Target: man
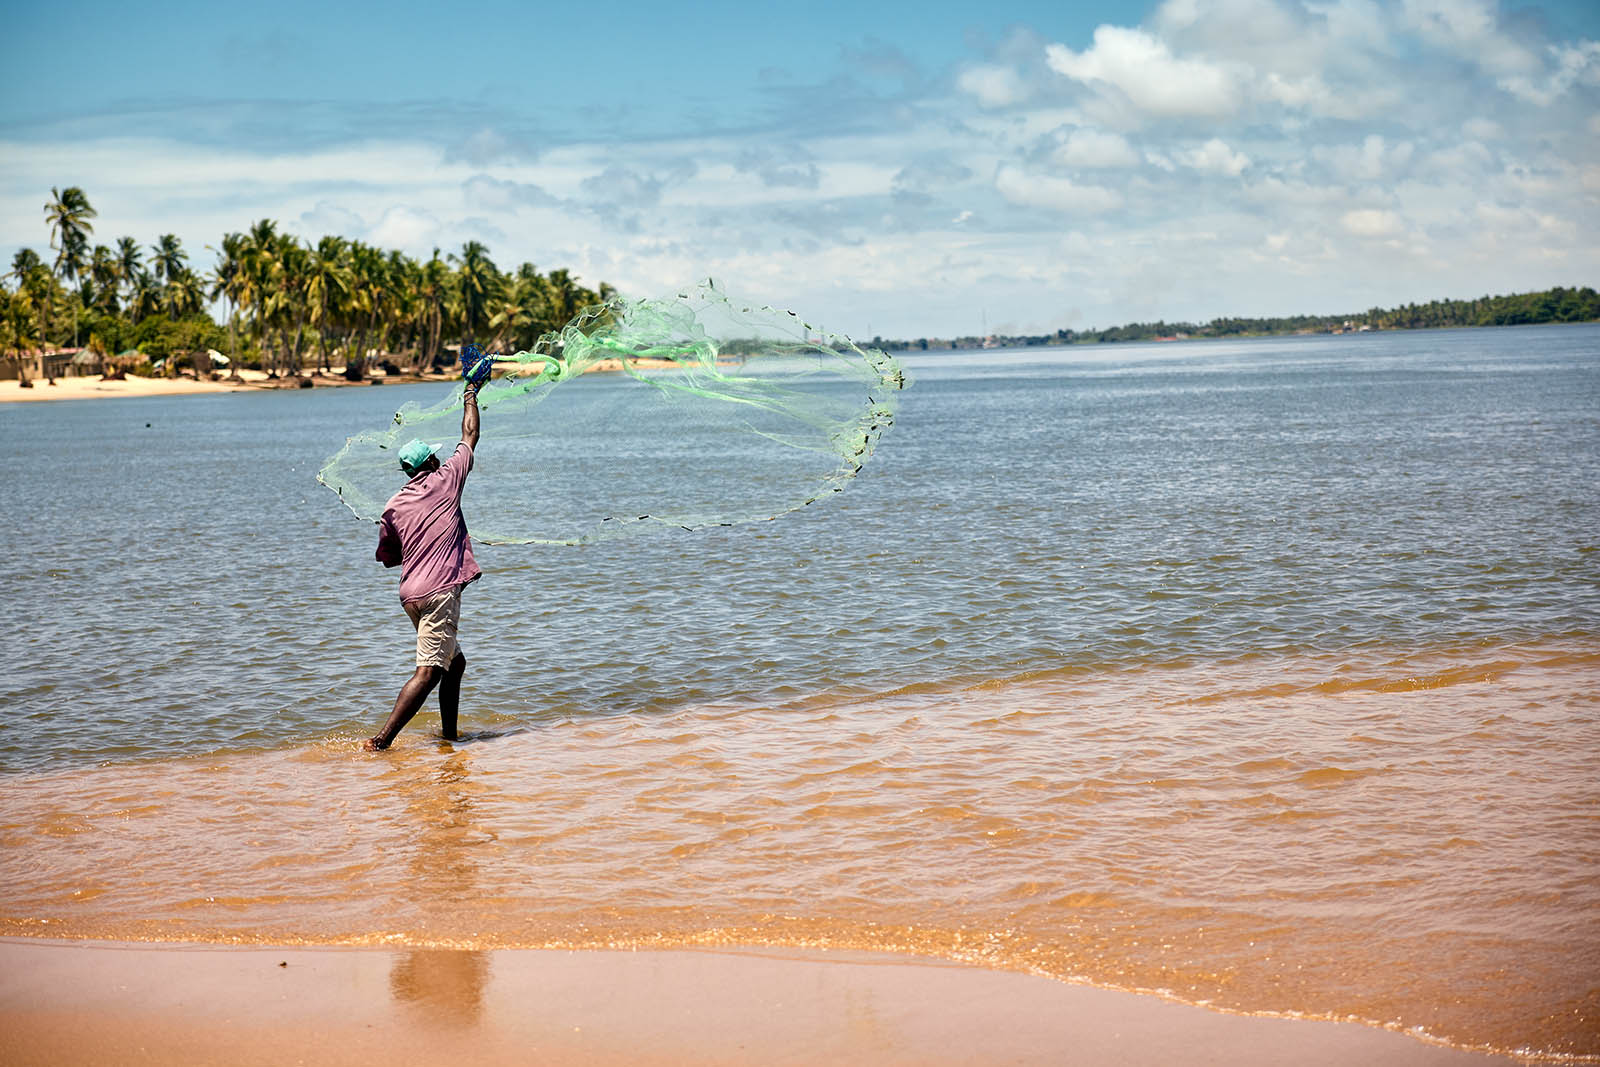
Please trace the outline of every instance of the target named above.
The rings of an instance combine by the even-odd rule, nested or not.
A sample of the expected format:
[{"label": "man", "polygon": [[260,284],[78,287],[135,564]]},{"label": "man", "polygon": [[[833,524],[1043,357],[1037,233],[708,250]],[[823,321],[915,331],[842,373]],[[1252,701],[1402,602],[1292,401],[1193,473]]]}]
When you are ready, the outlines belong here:
[{"label": "man", "polygon": [[363,744],[368,751],[386,750],[438,685],[442,735],[447,741],[456,739],[460,686],[467,662],[457,642],[461,591],[482,575],[473,556],[460,504],[465,478],[471,469],[479,434],[477,383],[469,379],[464,387],[461,441],[443,465],[427,443],[413,439],[400,452],[400,465],[411,481],[389,500],[382,517],[376,559],[387,567],[403,566],[399,592],[402,604],[417,631],[416,671],[400,691],[392,712],[380,732]]}]

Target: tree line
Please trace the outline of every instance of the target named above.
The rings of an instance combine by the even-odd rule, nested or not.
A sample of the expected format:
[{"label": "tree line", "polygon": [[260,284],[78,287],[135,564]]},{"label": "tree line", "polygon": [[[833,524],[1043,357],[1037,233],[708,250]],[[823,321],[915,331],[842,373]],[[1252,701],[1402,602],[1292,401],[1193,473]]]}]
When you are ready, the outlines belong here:
[{"label": "tree line", "polygon": [[1100,330],[1058,330],[1051,334],[984,337],[972,336],[950,339],[887,340],[875,337],[873,344],[886,350],[1038,346],[1080,343],[1111,343],[1168,339],[1340,332],[1351,330],[1388,330],[1583,322],[1600,320],[1600,294],[1590,287],[1556,289],[1465,300],[1440,300],[1357,313],[1264,318],[1220,317],[1203,324],[1187,322],[1136,322]]},{"label": "tree line", "polygon": [[[301,375],[308,365],[361,377],[380,359],[408,372],[446,362],[446,343],[476,340],[490,351],[529,349],[540,335],[564,325],[577,311],[616,295],[610,285],[588,290],[566,268],[541,273],[529,262],[502,273],[482,243],[468,240],[458,252],[423,260],[333,234],[308,242],[281,231],[277,222],[268,218],[221,237],[211,269],[196,270],[177,236],[167,233],[147,248],[125,235],[112,244],[91,244],[96,213],[81,187],[52,188],[44,213],[54,259],[48,264],[30,247],[17,251],[0,286],[0,353],[15,354],[84,344],[99,357],[136,347],[149,358],[181,356],[214,348],[275,375]],[[220,326],[207,310],[222,301],[225,321]]]}]

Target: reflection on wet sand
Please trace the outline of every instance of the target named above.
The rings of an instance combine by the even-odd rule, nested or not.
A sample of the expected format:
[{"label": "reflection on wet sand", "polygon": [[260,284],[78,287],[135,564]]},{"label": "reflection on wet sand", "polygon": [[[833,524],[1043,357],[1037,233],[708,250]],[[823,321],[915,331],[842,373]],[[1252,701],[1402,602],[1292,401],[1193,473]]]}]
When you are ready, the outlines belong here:
[{"label": "reflection on wet sand", "polygon": [[489,956],[486,952],[473,950],[425,949],[396,954],[390,975],[390,989],[395,1000],[413,1007],[431,1021],[441,1025],[467,1027],[476,1025],[482,1017],[485,990],[490,976]]},{"label": "reflection on wet sand", "polygon": [[[427,896],[420,904],[426,921],[448,924],[465,900],[476,896],[478,865],[472,850],[485,837],[474,821],[474,799],[467,756],[445,743],[446,758],[419,779],[413,766],[405,768],[386,790],[414,831],[410,853],[411,887],[422,887]],[[419,949],[395,955],[390,976],[390,989],[395,1000],[413,1007],[435,1024],[468,1027],[480,1022],[490,970],[489,957],[483,950]]]}]

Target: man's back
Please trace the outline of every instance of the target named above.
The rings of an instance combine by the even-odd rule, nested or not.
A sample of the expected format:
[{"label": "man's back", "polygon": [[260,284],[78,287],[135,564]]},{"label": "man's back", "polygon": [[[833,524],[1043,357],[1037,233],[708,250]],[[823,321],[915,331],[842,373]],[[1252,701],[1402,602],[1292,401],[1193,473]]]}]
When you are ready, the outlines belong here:
[{"label": "man's back", "polygon": [[473,464],[473,447],[464,440],[438,469],[415,477],[388,501],[380,525],[380,537],[376,558],[388,566],[403,565],[399,592],[402,602],[421,600],[449,587],[470,583],[482,574],[474,560],[460,503],[465,480]]}]

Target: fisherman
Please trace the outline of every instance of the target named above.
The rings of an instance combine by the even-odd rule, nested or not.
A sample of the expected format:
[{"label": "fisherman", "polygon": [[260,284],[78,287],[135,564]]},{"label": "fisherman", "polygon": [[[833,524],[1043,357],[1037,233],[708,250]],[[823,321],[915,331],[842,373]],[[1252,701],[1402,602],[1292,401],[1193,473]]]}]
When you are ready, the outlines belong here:
[{"label": "fisherman", "polygon": [[484,359],[485,366],[464,366],[463,413],[460,443],[442,464],[436,452],[439,447],[414,438],[399,453],[400,468],[411,480],[388,501],[380,521],[376,559],[387,567],[402,566],[399,597],[416,630],[416,671],[400,691],[392,712],[380,732],[363,743],[368,751],[386,750],[438,685],[442,738],[456,740],[460,687],[467,663],[457,641],[462,589],[482,575],[474,559],[461,506],[462,493],[479,438],[478,385],[487,380],[491,362]]}]

